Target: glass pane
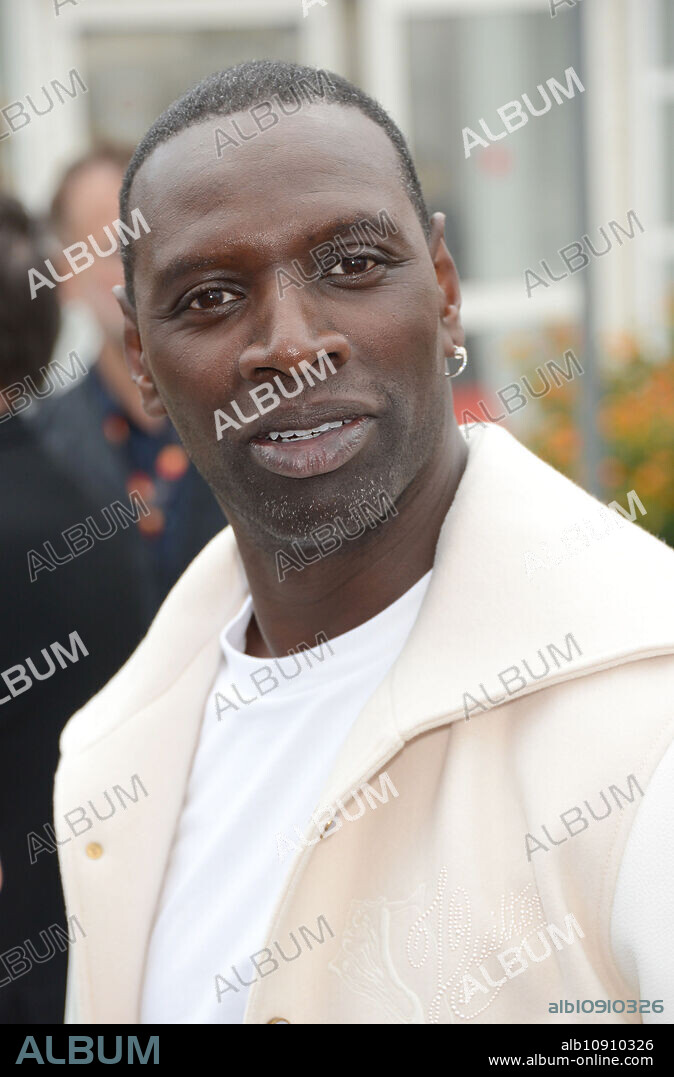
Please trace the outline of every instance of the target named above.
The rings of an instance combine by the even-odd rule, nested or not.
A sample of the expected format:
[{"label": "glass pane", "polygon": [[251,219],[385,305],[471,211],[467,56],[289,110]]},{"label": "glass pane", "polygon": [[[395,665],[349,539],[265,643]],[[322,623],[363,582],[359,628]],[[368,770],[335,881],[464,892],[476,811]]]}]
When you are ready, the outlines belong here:
[{"label": "glass pane", "polygon": [[524,271],[575,238],[582,230],[578,220],[580,159],[578,151],[579,119],[583,96],[576,87],[574,99],[553,100],[549,112],[537,118],[529,114],[527,124],[484,148],[478,147],[465,158],[462,129],[469,127],[487,141],[479,122],[482,118],[493,135],[506,130],[496,110],[526,93],[534,109],[544,107],[537,85],[553,77],[565,87],[564,70],[572,66],[581,79],[573,18],[551,20],[548,13],[515,12],[500,14],[491,13],[431,18],[411,17],[408,38],[411,77],[412,143],[429,208],[447,213],[447,236],[462,278],[490,279],[523,277]]},{"label": "glass pane", "polygon": [[247,59],[272,56],[278,60],[299,61],[299,44],[297,27],[265,26],[216,30],[115,33],[91,32],[83,40],[92,139],[135,143],[161,112],[186,89],[206,75]]},{"label": "glass pane", "polygon": [[665,66],[674,67],[674,5],[671,0],[659,0],[661,11],[661,24],[662,31],[661,38],[662,44],[661,63]]}]

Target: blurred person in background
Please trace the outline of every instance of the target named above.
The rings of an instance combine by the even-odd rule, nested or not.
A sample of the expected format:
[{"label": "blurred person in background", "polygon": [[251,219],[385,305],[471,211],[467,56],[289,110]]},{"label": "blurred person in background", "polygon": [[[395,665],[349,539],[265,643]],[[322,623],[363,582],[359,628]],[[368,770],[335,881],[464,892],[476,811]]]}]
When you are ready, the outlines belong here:
[{"label": "blurred person in background", "polygon": [[[142,597],[142,567],[132,529],[121,529],[108,541],[97,541],[87,551],[55,567],[29,572],[28,551],[44,555],[44,542],[50,542],[61,558],[66,550],[60,532],[97,514],[98,503],[44,451],[36,432],[8,402],[6,393],[0,393],[0,462],[2,490],[0,612],[0,853],[4,883],[0,895],[0,1020],[4,1023],[61,1022],[65,992],[66,957],[44,933],[54,923],[64,928],[64,912],[53,833],[52,788],[58,755],[58,737],[66,719],[112,676],[140,640],[150,612]],[[31,301],[27,273],[46,256],[37,228],[17,201],[0,194],[0,387],[5,389],[20,382],[44,392],[41,369],[49,363],[59,329],[59,308],[55,290],[41,289]],[[76,662],[55,663],[50,648],[56,641],[77,657]],[[77,633],[88,653],[71,644],[71,633]],[[26,970],[22,952],[39,955]],[[31,685],[21,678],[22,667]],[[26,411],[38,410],[34,401]]]},{"label": "blurred person in background", "polygon": [[[101,347],[91,371],[70,392],[51,399],[41,415],[41,428],[47,449],[85,484],[101,507],[115,498],[125,501],[132,490],[137,490],[150,510],[135,523],[136,539],[145,561],[144,585],[151,592],[153,613],[186,566],[226,521],[210,490],[187,456],[169,419],[147,417],[123,354],[123,320],[111,289],[124,279],[119,249],[104,257],[95,256],[92,264],[58,285],[55,292],[63,304],[77,303],[86,307],[100,329]],[[102,145],[74,162],[66,171],[54,195],[50,214],[56,249],[52,261],[60,276],[68,276],[70,268],[61,250],[92,235],[103,252],[111,247],[106,232],[118,218],[119,192],[130,152],[118,147]]]}]

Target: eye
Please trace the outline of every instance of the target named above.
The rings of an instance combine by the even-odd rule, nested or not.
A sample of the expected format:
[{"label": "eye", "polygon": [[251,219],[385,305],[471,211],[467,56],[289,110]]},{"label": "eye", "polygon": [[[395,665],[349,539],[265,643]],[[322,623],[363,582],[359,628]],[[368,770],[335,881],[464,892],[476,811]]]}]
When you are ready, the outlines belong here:
[{"label": "eye", "polygon": [[336,276],[340,275],[351,276],[366,272],[377,264],[376,260],[370,256],[362,255],[353,255],[355,256],[341,257],[339,263],[326,273],[326,276]]},{"label": "eye", "polygon": [[208,310],[227,305],[240,297],[222,287],[208,287],[192,295],[186,305],[188,309],[197,310]]}]

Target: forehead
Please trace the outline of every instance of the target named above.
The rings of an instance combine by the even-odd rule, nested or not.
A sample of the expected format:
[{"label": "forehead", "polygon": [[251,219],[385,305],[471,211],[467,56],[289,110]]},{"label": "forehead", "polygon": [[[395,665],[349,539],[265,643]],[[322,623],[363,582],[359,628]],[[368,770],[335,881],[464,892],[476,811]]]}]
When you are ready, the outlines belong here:
[{"label": "forehead", "polygon": [[[299,224],[307,234],[321,226],[320,222],[356,211],[375,215],[384,208],[396,219],[416,220],[416,215],[400,179],[400,160],[388,136],[378,125],[354,108],[323,104],[306,106],[294,116],[286,116],[275,107],[279,120],[275,126],[259,132],[248,112],[210,118],[190,127],[157,148],[141,166],[131,188],[129,208],[140,206],[152,229],[151,242],[142,244],[142,262],[164,266],[174,253],[183,252],[190,243],[205,243],[217,233],[255,245],[260,252],[277,247],[296,233]],[[219,137],[221,157],[217,157],[215,135],[216,128],[238,144],[226,144],[223,135]],[[241,136],[256,135],[245,142]]]}]

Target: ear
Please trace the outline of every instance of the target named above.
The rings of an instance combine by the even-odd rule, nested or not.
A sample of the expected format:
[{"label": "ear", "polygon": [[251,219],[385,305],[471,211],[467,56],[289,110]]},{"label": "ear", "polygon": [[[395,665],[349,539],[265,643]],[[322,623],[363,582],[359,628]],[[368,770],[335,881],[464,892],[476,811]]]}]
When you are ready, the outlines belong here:
[{"label": "ear", "polygon": [[125,358],[133,381],[137,384],[145,413],[157,419],[167,414],[159,395],[144,355],[138,327],[136,310],[128,299],[123,285],[116,285],[112,290],[124,316],[124,328],[123,337]]},{"label": "ear", "polygon": [[451,356],[455,346],[462,346],[465,341],[465,335],[460,316],[461,295],[458,275],[455,265],[446,245],[444,236],[445,214],[436,213],[431,216],[431,232],[429,242],[429,251],[435,270],[438,286],[439,314],[443,329],[443,340],[445,356]]}]

